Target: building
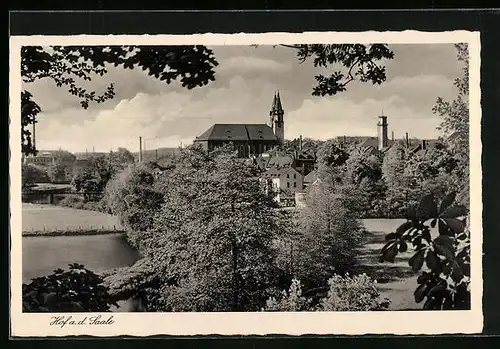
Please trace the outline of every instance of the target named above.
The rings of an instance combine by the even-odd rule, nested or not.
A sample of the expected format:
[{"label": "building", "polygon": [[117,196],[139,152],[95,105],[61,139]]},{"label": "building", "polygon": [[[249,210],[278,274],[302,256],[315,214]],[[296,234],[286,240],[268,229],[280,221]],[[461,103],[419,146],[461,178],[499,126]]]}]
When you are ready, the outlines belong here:
[{"label": "building", "polygon": [[302,193],[304,186],[303,179],[304,181],[304,176],[293,167],[286,167],[280,168],[276,167],[272,167],[267,171],[267,175],[272,185],[273,190],[275,194],[275,200],[285,206],[293,206],[295,203],[295,197],[296,193]]},{"label": "building", "polygon": [[24,160],[25,164],[31,164],[35,165],[48,166],[52,165],[55,161],[55,159],[52,154],[53,153],[47,152],[43,152],[38,155],[25,157]]},{"label": "building", "polygon": [[274,97],[270,113],[271,126],[264,124],[215,124],[195,139],[194,142],[202,145],[204,149],[211,151],[218,147],[228,144],[232,144],[238,151],[238,156],[243,158],[246,157],[253,157],[258,156],[271,150],[277,146],[283,145],[284,141],[284,113],[278,91]]}]

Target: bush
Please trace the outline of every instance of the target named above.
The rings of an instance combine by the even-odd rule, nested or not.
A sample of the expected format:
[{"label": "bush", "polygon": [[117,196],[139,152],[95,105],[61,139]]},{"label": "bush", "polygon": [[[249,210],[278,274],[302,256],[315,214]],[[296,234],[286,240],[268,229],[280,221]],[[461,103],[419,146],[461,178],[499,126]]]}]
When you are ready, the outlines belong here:
[{"label": "bush", "polygon": [[111,306],[118,306],[109,294],[107,288],[103,284],[103,279],[98,275],[87,269],[82,265],[76,263],[69,265],[69,270],[57,269],[50,275],[42,277],[34,278],[30,284],[23,284],[22,288],[23,300],[23,312],[105,312],[110,311]]},{"label": "bush", "polygon": [[389,304],[389,300],[381,298],[379,292],[376,287],[376,283],[365,274],[352,277],[348,275],[344,276],[335,275],[327,281],[329,289],[326,297],[322,298],[317,302],[312,298],[308,298],[303,295],[302,287],[300,281],[296,279],[292,280],[292,283],[288,292],[283,291],[281,296],[278,300],[274,297],[269,298],[263,311],[378,311],[387,310]]},{"label": "bush", "polygon": [[77,195],[69,195],[60,200],[58,204],[58,205],[77,209],[83,209],[84,205],[84,200],[81,196]]},{"label": "bush", "polygon": [[351,278],[348,274],[344,277],[336,275],[328,280],[329,288],[328,295],[320,302],[320,309],[323,311],[375,311],[386,310],[389,305],[389,300],[381,298],[379,292],[376,287],[376,282],[365,274],[361,274]]}]

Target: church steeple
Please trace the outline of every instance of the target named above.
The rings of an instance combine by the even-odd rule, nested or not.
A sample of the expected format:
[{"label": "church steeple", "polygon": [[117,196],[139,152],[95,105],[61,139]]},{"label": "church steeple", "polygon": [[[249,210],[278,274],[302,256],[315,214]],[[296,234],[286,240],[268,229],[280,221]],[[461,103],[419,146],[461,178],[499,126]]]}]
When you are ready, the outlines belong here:
[{"label": "church steeple", "polygon": [[285,144],[284,143],[284,118],[283,120],[284,113],[279,92],[278,90],[274,95],[273,101],[270,113],[271,126],[275,135],[277,136],[281,145]]}]

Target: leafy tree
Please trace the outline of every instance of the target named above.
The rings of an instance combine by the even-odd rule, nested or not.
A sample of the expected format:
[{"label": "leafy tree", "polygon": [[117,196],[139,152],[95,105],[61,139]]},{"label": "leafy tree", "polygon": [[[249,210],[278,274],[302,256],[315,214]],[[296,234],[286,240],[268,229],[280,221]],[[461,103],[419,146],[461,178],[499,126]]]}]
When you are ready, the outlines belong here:
[{"label": "leafy tree", "polygon": [[411,207],[407,214],[407,221],[391,233],[386,236],[387,244],[382,248],[381,261],[394,262],[396,255],[400,252],[405,252],[410,244],[415,248],[415,252],[408,262],[415,273],[423,269],[417,281],[418,285],[414,293],[416,302],[419,303],[426,299],[422,308],[430,310],[470,309],[470,234],[468,229],[466,216],[468,212],[464,206],[454,203],[456,194],[451,192],[439,204],[433,195],[424,196],[417,207]]},{"label": "leafy tree", "polygon": [[57,269],[51,274],[47,276],[32,279],[31,283],[22,285],[23,303],[23,312],[105,312],[110,311],[111,306],[118,306],[113,298],[108,292],[108,288],[103,285],[103,279],[98,275],[87,269],[82,265],[75,263],[69,265],[69,270]]},{"label": "leafy tree", "polygon": [[91,156],[87,159],[86,165],[78,168],[75,172],[72,182],[77,192],[78,192],[84,195],[85,201],[93,201],[100,200],[104,192],[104,190],[108,182],[117,171],[117,169],[113,166],[108,156],[97,155]]},{"label": "leafy tree", "polygon": [[52,182],[57,182],[66,181],[69,176],[73,170],[73,165],[76,160],[76,156],[68,151],[62,150],[57,150],[52,153],[53,161],[48,167],[48,172],[50,176]]},{"label": "leafy tree", "polygon": [[[79,99],[82,107],[86,109],[91,102],[101,103],[115,96],[114,86],[113,82],[101,94],[85,89],[83,82],[92,80],[95,76],[104,76],[110,64],[128,69],[139,67],[150,75],[168,84],[175,80],[179,80],[183,87],[190,89],[199,86],[203,86],[214,80],[214,67],[218,65],[211,50],[203,46],[52,46],[48,47],[32,46],[24,46],[21,50],[21,75],[24,83],[28,84],[38,80],[46,78],[51,80],[59,87],[67,88],[68,92]],[[22,150],[25,155],[37,154],[31,139],[31,133],[27,127],[36,123],[36,116],[41,110],[29,91],[23,90],[21,94],[21,122]]]},{"label": "leafy tree", "polygon": [[26,189],[36,183],[45,183],[50,181],[47,172],[40,168],[33,165],[23,164],[22,167],[22,171],[21,175],[22,181],[22,189]]},{"label": "leafy tree", "polygon": [[343,274],[349,271],[354,262],[355,250],[361,240],[361,231],[359,222],[351,211],[346,207],[344,196],[325,182],[319,182],[310,187],[307,199],[307,206],[299,212],[298,234],[296,235],[294,259],[294,276],[303,281],[307,288],[325,286],[323,283],[335,274]]},{"label": "leafy tree", "polygon": [[136,167],[128,167],[109,181],[106,187],[103,201],[110,210],[112,214],[118,216],[122,223],[130,230],[129,237],[134,246],[138,247],[141,241],[141,232],[142,232],[152,227],[154,217],[163,202],[163,193],[155,185],[155,181],[154,174],[151,168],[144,165],[140,165]]},{"label": "leafy tree", "polygon": [[162,300],[151,306],[164,311],[235,311],[260,310],[277,281],[272,242],[278,233],[276,204],[270,196],[266,195],[256,168],[238,159],[236,154],[225,148],[209,153],[194,145],[183,150],[176,160],[176,167],[168,174],[168,185],[165,194],[165,202],[155,218],[154,227],[143,236],[142,253],[151,262],[161,279]]},{"label": "leafy tree", "polygon": [[386,185],[382,177],[382,159],[381,157],[359,149],[354,149],[349,153],[349,157],[346,163],[346,168],[343,180],[345,186],[344,190],[351,192],[344,195],[350,200],[349,208],[364,217],[378,217],[383,215],[383,209],[385,198]]},{"label": "leafy tree", "polygon": [[343,166],[349,157],[349,155],[347,152],[340,148],[337,142],[333,140],[328,140],[321,145],[318,149],[317,154],[318,167],[322,166],[335,167]]},{"label": "leafy tree", "polygon": [[452,101],[447,101],[439,97],[432,111],[443,118],[442,122],[439,128],[444,133],[446,141],[450,149],[454,152],[459,163],[460,172],[457,177],[459,180],[457,184],[462,189],[458,192],[457,199],[463,204],[468,205],[469,199],[469,107],[468,103],[469,93],[469,73],[468,69],[469,59],[468,45],[463,43],[455,45],[457,52],[457,59],[463,63],[463,76],[456,78],[454,83],[457,90],[457,97]]},{"label": "leafy tree", "polygon": [[333,71],[328,77],[322,74],[315,75],[317,86],[314,87],[312,94],[316,96],[335,95],[346,90],[346,86],[353,81],[370,82],[373,84],[380,84],[386,80],[386,75],[385,68],[380,62],[384,60],[393,59],[394,54],[386,44],[372,44],[368,45],[360,44],[318,44],[308,45],[305,44],[301,45],[283,45],[297,49],[297,57],[301,63],[311,58],[315,67],[327,68],[331,65],[342,68]]}]

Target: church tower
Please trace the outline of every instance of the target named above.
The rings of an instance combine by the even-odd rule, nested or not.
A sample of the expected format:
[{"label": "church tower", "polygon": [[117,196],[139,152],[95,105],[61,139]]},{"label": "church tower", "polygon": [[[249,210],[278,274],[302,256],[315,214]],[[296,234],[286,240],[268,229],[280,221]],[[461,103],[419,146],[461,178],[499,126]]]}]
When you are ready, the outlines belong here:
[{"label": "church tower", "polygon": [[274,96],[272,107],[270,113],[270,120],[272,129],[274,133],[277,137],[281,146],[284,144],[284,118],[283,120],[284,112],[280,99],[279,90]]}]

